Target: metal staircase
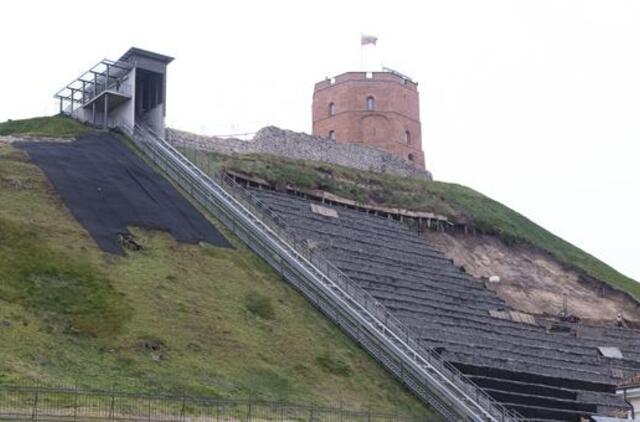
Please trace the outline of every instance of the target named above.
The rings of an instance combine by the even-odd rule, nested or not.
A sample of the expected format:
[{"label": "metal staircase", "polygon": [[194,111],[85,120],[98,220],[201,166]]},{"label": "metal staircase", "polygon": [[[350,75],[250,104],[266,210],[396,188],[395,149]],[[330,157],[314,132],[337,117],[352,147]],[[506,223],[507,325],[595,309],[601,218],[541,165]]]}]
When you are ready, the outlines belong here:
[{"label": "metal staircase", "polygon": [[456,368],[445,361],[435,351],[420,344],[412,337],[410,331],[381,304],[301,239],[296,238],[281,219],[246,190],[228,177],[221,176],[215,180],[204,172],[172,146],[144,125],[139,124],[132,128],[121,124],[120,129],[132,138],[134,144],[144,156],[163,171],[177,185],[224,224],[251,249],[260,256],[322,312],[354,339],[419,398],[430,405],[448,421],[525,421],[522,416],[506,408],[469,380]]}]

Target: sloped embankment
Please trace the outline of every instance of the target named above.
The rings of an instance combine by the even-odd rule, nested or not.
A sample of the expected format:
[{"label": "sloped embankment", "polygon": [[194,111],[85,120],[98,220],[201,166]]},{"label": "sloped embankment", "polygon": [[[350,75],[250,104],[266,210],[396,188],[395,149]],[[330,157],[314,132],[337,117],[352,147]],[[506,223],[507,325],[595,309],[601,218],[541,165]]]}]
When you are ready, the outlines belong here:
[{"label": "sloped embankment", "polygon": [[41,171],[24,152],[6,144],[0,146],[0,348],[0,383],[75,384],[82,386],[170,392],[177,391],[226,397],[293,401],[354,408],[409,413],[430,419],[433,415],[365,353],[322,316],[262,262],[215,221],[211,221],[235,248],[216,247],[206,243],[180,244],[168,233],[128,227],[142,248],[138,251],[126,250],[123,256],[104,253],[72,215]]}]

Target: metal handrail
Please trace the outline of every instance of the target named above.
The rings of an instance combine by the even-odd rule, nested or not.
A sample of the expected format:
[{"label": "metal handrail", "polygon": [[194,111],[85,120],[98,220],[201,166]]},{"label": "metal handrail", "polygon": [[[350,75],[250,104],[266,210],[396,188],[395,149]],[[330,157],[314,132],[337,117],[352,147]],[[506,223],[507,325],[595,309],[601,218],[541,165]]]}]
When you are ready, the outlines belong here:
[{"label": "metal handrail", "polygon": [[[196,180],[206,184],[210,188],[217,187],[218,193],[226,196],[225,200],[231,200],[243,207],[246,215],[258,216],[261,224],[279,238],[281,243],[289,247],[293,252],[292,257],[302,263],[306,262],[325,285],[338,287],[346,297],[354,302],[355,310],[359,308],[366,321],[374,325],[375,330],[393,342],[394,347],[400,347],[404,357],[422,371],[424,375],[446,388],[449,400],[457,401],[457,405],[468,412],[470,417],[475,420],[510,421],[521,421],[525,419],[517,413],[508,409],[494,399],[464,375],[454,366],[447,362],[434,350],[421,344],[411,336],[409,330],[380,303],[319,253],[311,249],[306,241],[300,239],[288,230],[281,218],[252,194],[226,175],[216,177],[217,183],[176,149],[156,134],[149,128],[137,125],[133,128],[124,125],[124,130],[131,134],[137,145],[149,148],[154,144],[166,153],[192,174]],[[143,141],[137,140],[138,135],[143,137]],[[222,186],[230,188],[225,190]]]},{"label": "metal handrail", "polygon": [[464,382],[466,391],[495,404],[497,408],[501,408],[500,415],[511,415],[513,420],[524,419],[515,412],[508,409],[494,399],[453,365],[441,358],[436,351],[419,343],[411,336],[408,328],[398,319],[393,315],[376,299],[320,253],[314,252],[308,247],[308,243],[304,240],[300,241],[287,227],[286,223],[280,218],[258,198],[227,175],[224,174],[218,179],[257,205],[252,209],[265,220],[270,221],[284,231],[277,231],[281,236],[288,239],[303,255],[319,268],[324,268],[324,272],[333,281],[339,280],[343,288],[354,297],[361,297],[360,304],[364,303],[364,307],[375,315],[384,319],[387,327],[397,335],[405,338],[407,343],[413,348],[424,352],[431,359],[430,364],[438,362],[451,372],[454,378]]}]

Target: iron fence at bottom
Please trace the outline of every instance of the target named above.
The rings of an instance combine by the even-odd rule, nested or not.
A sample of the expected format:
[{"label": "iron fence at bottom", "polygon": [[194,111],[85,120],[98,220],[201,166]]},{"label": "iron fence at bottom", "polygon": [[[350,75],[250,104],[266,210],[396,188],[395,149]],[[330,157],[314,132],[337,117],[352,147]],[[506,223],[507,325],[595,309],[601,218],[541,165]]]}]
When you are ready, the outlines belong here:
[{"label": "iron fence at bottom", "polygon": [[202,421],[231,422],[266,421],[348,422],[406,422],[419,420],[412,417],[383,413],[346,410],[336,407],[323,407],[279,402],[219,399],[218,398],[138,393],[125,391],[64,388],[0,386],[0,420],[67,421],[156,421],[160,422],[183,421]]}]

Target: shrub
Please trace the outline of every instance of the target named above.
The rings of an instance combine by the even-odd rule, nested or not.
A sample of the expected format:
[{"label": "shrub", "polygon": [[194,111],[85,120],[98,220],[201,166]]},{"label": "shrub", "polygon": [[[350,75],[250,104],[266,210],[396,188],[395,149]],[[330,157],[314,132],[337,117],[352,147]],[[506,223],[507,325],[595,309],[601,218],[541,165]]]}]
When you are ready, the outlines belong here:
[{"label": "shrub", "polygon": [[261,318],[266,320],[270,320],[274,319],[275,315],[274,308],[272,304],[271,298],[264,296],[256,292],[252,292],[247,294],[245,298],[245,306],[248,311],[257,316]]}]

